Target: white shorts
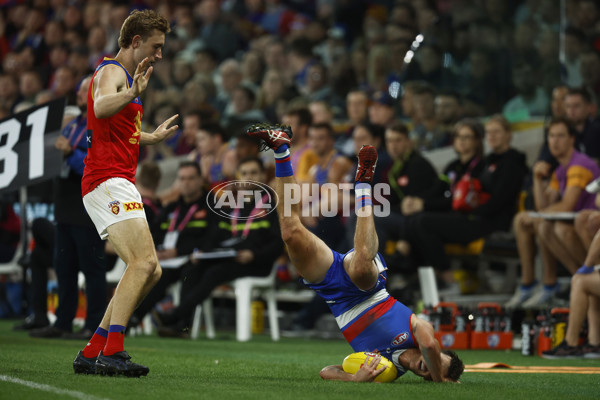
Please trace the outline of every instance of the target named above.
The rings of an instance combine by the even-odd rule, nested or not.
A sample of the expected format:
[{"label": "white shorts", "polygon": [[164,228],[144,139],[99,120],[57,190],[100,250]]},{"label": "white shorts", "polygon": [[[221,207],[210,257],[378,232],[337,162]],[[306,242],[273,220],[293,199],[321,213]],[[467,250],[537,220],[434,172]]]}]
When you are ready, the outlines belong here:
[{"label": "white shorts", "polygon": [[134,184],[123,178],[111,178],[98,185],[95,189],[84,196],[83,201],[86,210],[97,230],[102,240],[106,240],[108,236],[107,227],[118,222],[134,218],[146,218],[144,210],[141,196]]}]

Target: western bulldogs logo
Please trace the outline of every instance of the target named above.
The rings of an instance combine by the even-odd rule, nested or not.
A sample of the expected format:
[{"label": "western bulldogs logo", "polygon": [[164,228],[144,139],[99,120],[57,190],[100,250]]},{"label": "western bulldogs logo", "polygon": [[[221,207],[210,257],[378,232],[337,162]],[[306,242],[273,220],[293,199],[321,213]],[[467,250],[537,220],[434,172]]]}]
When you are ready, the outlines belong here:
[{"label": "western bulldogs logo", "polygon": [[455,338],[453,334],[444,334],[441,339],[442,345],[444,348],[448,348],[452,347],[455,341]]},{"label": "western bulldogs logo", "polygon": [[392,343],[392,345],[397,346],[401,344],[407,340],[408,338],[408,334],[407,332],[403,332],[395,337]]},{"label": "western bulldogs logo", "polygon": [[108,206],[111,210],[114,215],[118,215],[120,211],[120,202],[116,200],[109,203]]},{"label": "western bulldogs logo", "polygon": [[491,348],[495,348],[499,345],[500,341],[499,335],[495,334],[490,334],[487,338],[487,342],[489,347]]}]

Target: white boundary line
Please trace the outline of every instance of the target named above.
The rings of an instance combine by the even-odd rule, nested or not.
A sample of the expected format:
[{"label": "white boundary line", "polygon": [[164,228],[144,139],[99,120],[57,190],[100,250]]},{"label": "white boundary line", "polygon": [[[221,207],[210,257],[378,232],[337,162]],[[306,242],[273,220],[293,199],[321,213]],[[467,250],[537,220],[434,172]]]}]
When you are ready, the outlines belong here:
[{"label": "white boundary line", "polygon": [[70,396],[82,400],[106,400],[102,398],[86,394],[86,393],[76,391],[64,389],[44,384],[28,381],[13,377],[4,375],[0,375],[0,381],[3,381],[22,385],[27,387],[57,394]]}]

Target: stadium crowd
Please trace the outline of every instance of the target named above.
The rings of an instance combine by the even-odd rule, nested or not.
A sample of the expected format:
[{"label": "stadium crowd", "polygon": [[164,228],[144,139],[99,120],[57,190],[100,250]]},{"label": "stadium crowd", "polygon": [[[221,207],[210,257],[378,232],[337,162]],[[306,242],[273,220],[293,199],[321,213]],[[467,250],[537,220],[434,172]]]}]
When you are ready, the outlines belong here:
[{"label": "stadium crowd", "polygon": [[[560,261],[573,275],[583,263],[598,226],[597,203],[583,188],[600,175],[600,125],[596,98],[600,93],[600,6],[593,0],[567,1],[564,16],[554,0],[371,0],[367,1],[331,0],[298,1],[272,0],[131,1],[15,0],[2,2],[0,9],[0,119],[56,98],[67,97],[64,125],[78,116],[77,89],[104,58],[116,55],[119,29],[132,9],[154,8],[170,21],[172,29],[144,96],[143,131],[150,131],[172,114],[179,113],[182,129],[161,145],[141,148],[141,160],[147,168],[175,156],[185,160],[178,169],[175,183],[157,193],[159,173],[147,173],[138,182],[161,259],[190,254],[206,240],[205,213],[188,213],[189,208],[204,210],[206,189],[238,177],[244,162],[265,172],[265,183],[274,175],[272,156],[260,161],[260,143],[241,134],[249,123],[269,121],[293,127],[292,164],[298,181],[317,184],[354,182],[355,155],[363,143],[377,146],[380,158],[374,183],[387,183],[392,188],[387,198],[392,207],[390,218],[377,220],[377,231],[392,274],[414,272],[415,265],[434,265],[443,284],[455,284],[442,244],[454,242],[465,244],[499,230],[510,230],[522,189],[531,191],[535,210],[582,211],[573,224],[536,222],[518,213],[513,223],[524,275],[510,306],[552,304],[557,295],[556,260]],[[511,146],[511,122],[551,119],[550,129],[529,183],[524,154]],[[352,221],[340,214],[333,217],[305,217],[302,222],[334,249],[349,249]],[[458,158],[443,171],[444,179],[420,153],[453,145]],[[458,202],[456,193],[465,178],[476,178],[482,187],[478,203]],[[532,276],[533,237],[538,237],[545,265],[544,281],[538,284]],[[228,277],[196,277],[186,290],[209,290]],[[165,232],[184,221],[178,243],[166,243]],[[235,262],[256,267],[254,274],[269,274],[247,253]],[[186,302],[185,313],[160,318],[181,325],[192,309]],[[189,265],[168,273],[163,279],[178,280]],[[551,253],[569,242],[574,253]],[[43,328],[48,322],[44,317],[26,328]],[[166,283],[148,298],[159,301]],[[317,195],[322,203],[332,202],[331,197]],[[144,304],[138,320],[153,304]],[[560,34],[564,34],[564,51],[560,52]],[[484,155],[484,141],[491,152]],[[385,248],[390,240],[396,248]]]}]

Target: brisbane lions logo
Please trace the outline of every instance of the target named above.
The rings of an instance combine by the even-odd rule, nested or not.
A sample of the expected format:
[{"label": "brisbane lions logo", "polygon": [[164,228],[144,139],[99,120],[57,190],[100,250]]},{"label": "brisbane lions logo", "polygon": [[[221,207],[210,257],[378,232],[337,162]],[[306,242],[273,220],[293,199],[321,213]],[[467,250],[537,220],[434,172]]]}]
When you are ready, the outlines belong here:
[{"label": "brisbane lions logo", "polygon": [[406,341],[408,337],[408,333],[406,332],[404,332],[396,336],[392,342],[392,345],[397,346],[401,344]]},{"label": "brisbane lions logo", "polygon": [[108,205],[110,209],[114,215],[118,215],[120,211],[120,202],[116,200],[111,202]]}]

